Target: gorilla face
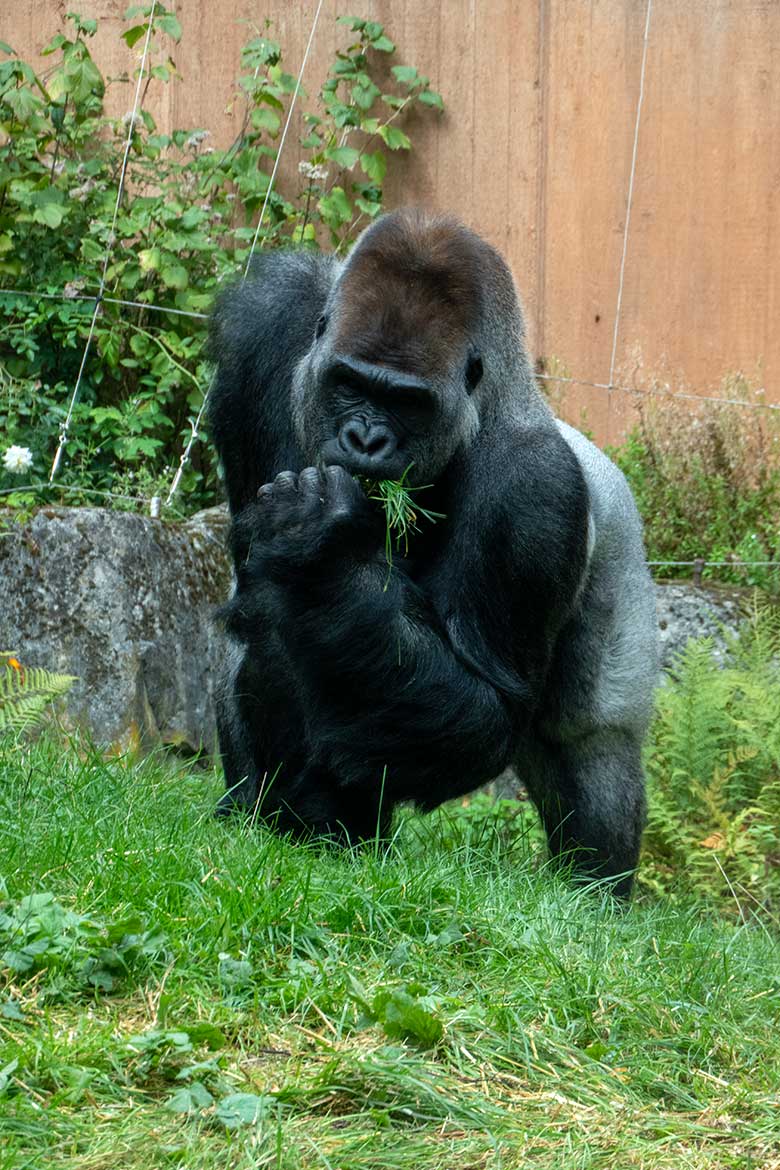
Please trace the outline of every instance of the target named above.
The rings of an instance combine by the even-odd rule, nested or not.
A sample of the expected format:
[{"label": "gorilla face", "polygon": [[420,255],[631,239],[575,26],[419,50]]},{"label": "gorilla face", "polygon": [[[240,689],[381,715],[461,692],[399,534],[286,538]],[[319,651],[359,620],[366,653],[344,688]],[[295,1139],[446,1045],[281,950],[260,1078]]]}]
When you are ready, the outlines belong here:
[{"label": "gorilla face", "polygon": [[311,463],[339,464],[351,473],[374,479],[401,479],[405,472],[411,484],[430,483],[440,475],[458,449],[470,442],[479,428],[479,418],[472,394],[482,375],[478,255],[468,233],[427,232],[422,243],[407,220],[402,233],[395,222],[384,220],[365,232],[338,278],[325,313],[318,320],[311,348],[294,375],[293,407],[299,440]]}]

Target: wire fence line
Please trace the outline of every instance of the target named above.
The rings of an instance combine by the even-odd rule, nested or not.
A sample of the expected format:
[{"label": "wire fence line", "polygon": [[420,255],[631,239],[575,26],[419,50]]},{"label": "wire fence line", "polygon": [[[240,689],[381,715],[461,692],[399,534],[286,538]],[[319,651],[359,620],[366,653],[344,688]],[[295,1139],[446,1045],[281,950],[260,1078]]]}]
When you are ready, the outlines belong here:
[{"label": "wire fence line", "polygon": [[138,308],[163,313],[170,313],[174,315],[199,319],[208,320],[209,314],[200,312],[133,300],[129,300],[103,295],[78,292],[63,291],[56,293],[37,292],[33,290],[12,289],[0,287],[0,295],[7,295],[40,300],[54,300],[70,302],[91,303],[96,302]]},{"label": "wire fence line", "polygon": [[[537,381],[567,384],[606,391],[614,391],[635,397],[660,397],[677,399],[700,403],[708,403],[735,406],[755,410],[780,411],[780,403],[761,402],[702,393],[694,391],[680,392],[665,389],[630,386],[617,382],[601,382],[569,375],[546,374],[537,372],[534,377]],[[209,320],[209,314],[158,304],[125,299],[103,295],[100,299],[102,303],[145,310],[163,314],[167,313],[204,321]],[[58,300],[91,304],[97,299],[96,294],[63,291],[56,293],[0,287],[0,296],[13,296],[35,300]]]},{"label": "wire fence line", "polygon": [[[758,568],[780,569],[780,560],[749,561],[740,559],[712,560],[701,558],[690,560],[645,560],[649,569],[660,568],[686,567],[695,569],[693,579],[695,584],[701,583],[701,573],[705,568],[722,567],[750,570]],[[131,503],[149,504],[148,497],[117,493],[106,490],[86,488],[75,485],[59,485],[56,490],[77,494],[88,495]],[[51,486],[50,482],[40,481],[10,488],[0,489],[0,497],[13,494],[49,490]],[[185,515],[173,508],[179,518],[183,520],[188,519]],[[151,518],[159,519],[159,513]],[[0,538],[8,534],[0,533]]]},{"label": "wire fence line", "polygon": [[538,381],[555,382],[582,386],[610,392],[615,391],[636,397],[647,398],[656,398],[661,397],[696,402],[735,406],[755,410],[780,411],[780,403],[759,402],[736,398],[691,392],[678,392],[654,387],[650,389],[616,383],[599,382],[571,376],[562,376],[536,373],[535,377]]}]

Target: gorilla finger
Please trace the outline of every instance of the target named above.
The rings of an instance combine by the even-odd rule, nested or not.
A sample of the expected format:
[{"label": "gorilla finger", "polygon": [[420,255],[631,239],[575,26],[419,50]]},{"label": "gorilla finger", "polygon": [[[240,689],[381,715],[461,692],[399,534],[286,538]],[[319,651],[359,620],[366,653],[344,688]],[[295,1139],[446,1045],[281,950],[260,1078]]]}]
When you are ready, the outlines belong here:
[{"label": "gorilla finger", "polygon": [[363,493],[354,478],[342,466],[333,464],[326,467],[324,474],[327,502],[332,516],[336,517],[350,515],[363,498]]},{"label": "gorilla finger", "polygon": [[312,516],[322,509],[325,498],[325,487],[321,471],[315,467],[307,467],[300,473],[298,481],[299,498],[302,514],[306,516]]},{"label": "gorilla finger", "polygon": [[298,478],[292,471],[283,471],[276,476],[274,480],[273,487],[275,495],[280,496],[288,496],[297,492],[298,484],[297,482]]}]

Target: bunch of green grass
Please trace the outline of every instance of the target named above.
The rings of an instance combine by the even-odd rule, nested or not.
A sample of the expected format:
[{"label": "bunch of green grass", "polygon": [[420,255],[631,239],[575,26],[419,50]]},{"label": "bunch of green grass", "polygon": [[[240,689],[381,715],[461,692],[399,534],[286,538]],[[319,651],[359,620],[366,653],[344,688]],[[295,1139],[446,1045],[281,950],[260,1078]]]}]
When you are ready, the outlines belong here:
[{"label": "bunch of green grass", "polygon": [[410,468],[406,468],[400,480],[361,481],[369,499],[376,501],[382,505],[386,520],[386,529],[385,552],[388,565],[392,567],[393,545],[397,551],[402,551],[405,556],[408,552],[410,534],[421,532],[418,521],[421,517],[431,523],[444,518],[444,514],[423,508],[412,498],[413,494],[426,489],[429,485],[410,487],[406,482]]}]

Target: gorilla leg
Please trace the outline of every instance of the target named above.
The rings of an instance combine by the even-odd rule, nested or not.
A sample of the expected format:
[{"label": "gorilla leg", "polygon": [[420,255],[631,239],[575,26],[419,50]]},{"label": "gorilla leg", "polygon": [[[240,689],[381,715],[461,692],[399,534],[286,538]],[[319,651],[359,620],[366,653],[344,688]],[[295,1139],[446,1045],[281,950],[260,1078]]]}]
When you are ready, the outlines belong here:
[{"label": "gorilla leg", "polygon": [[645,815],[645,804],[640,738],[631,732],[619,729],[604,729],[572,742],[554,743],[537,740],[528,754],[519,760],[517,769],[541,815],[553,857],[571,865],[575,873],[586,879],[608,879],[612,884],[612,892],[621,897],[629,897],[638,860]]},{"label": "gorilla leg", "polygon": [[272,785],[278,793],[285,788],[285,777],[296,777],[305,767],[305,739],[304,720],[291,693],[285,685],[286,672],[283,652],[276,653],[273,637],[268,636],[268,660],[275,668],[262,669],[251,652],[234,645],[230,648],[225,672],[216,703],[218,736],[227,789],[217,805],[217,814],[224,816],[236,811],[254,812],[260,799]]}]

